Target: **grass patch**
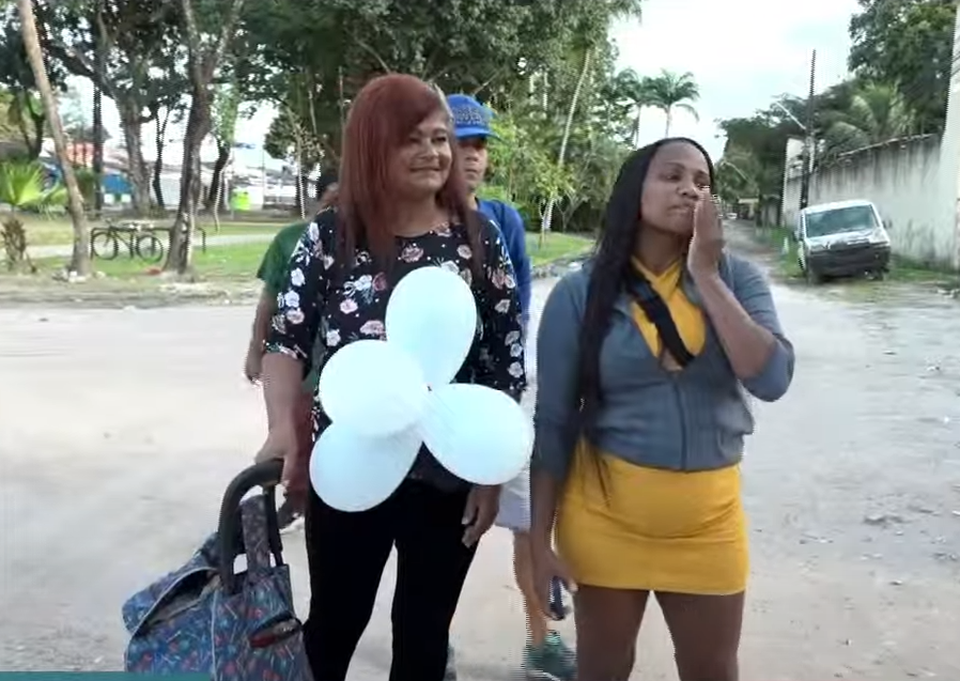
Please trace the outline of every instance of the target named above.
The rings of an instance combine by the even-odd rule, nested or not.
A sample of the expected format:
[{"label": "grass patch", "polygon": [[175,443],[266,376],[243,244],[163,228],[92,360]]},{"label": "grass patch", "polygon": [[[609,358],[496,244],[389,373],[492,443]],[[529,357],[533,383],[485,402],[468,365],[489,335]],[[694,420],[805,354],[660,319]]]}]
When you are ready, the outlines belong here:
[{"label": "grass patch", "polygon": [[[204,280],[221,281],[239,281],[253,279],[263,256],[269,245],[268,241],[260,242],[209,246],[205,253],[197,249],[194,254],[194,265],[197,277]],[[590,239],[573,235],[554,233],[547,236],[541,250],[537,234],[526,234],[526,243],[529,256],[534,267],[563,258],[574,257],[587,251],[594,242]],[[136,258],[131,259],[123,252],[114,260],[93,260],[93,269],[111,277],[126,278],[151,274],[159,266],[147,264]],[[42,271],[54,271],[62,266],[64,258],[47,258],[36,261]]]},{"label": "grass patch", "polygon": [[753,234],[756,241],[772,254],[776,254],[775,267],[776,274],[783,278],[790,279],[800,279],[804,277],[799,265],[797,251],[797,243],[793,240],[791,229],[784,227],[759,227],[754,229]]},{"label": "grass patch", "polygon": [[[92,267],[97,276],[81,284],[68,285],[53,278],[63,268],[64,257],[43,258],[33,261],[39,270],[36,275],[8,275],[0,268],[0,300],[25,302],[38,301],[49,303],[59,301],[104,303],[114,305],[146,298],[161,304],[164,298],[183,296],[185,287],[180,286],[175,295],[168,291],[177,281],[158,276],[162,263],[153,265],[122,254],[113,260],[93,260]],[[211,245],[206,252],[198,250],[194,253],[195,282],[194,293],[196,297],[244,296],[257,293],[258,287],[255,275],[269,242],[261,241],[250,243]],[[528,253],[534,266],[565,258],[573,258],[586,252],[592,246],[592,239],[564,234],[548,234],[542,249],[538,246],[538,234],[528,234],[526,238]]]},{"label": "grass patch", "polygon": [[956,279],[956,274],[942,267],[914,262],[904,257],[893,255],[891,263],[891,273],[898,281],[923,283],[942,282]]},{"label": "grass patch", "polygon": [[[68,218],[58,216],[49,218],[24,214],[21,218],[25,224],[28,243],[29,247],[70,245],[73,241],[73,231],[72,224]],[[221,221],[221,231],[216,233],[213,221],[204,215],[202,219],[198,219],[198,225],[205,229],[208,237],[218,234],[225,235],[256,234],[272,233],[283,227],[297,221],[292,217],[283,220],[231,221]],[[170,226],[173,222],[173,217],[154,220],[156,226]],[[88,224],[92,228],[102,227],[106,222],[90,220]]]},{"label": "grass patch", "polygon": [[[209,246],[205,252],[196,247],[193,260],[197,278],[202,280],[234,282],[252,280],[270,241],[260,242]],[[93,270],[114,278],[153,277],[164,263],[150,264],[136,258],[129,258],[124,252],[115,259],[111,260],[94,259],[92,265]],[[43,269],[51,271],[63,266],[64,258],[45,258],[37,262]]]},{"label": "grass patch", "polygon": [[546,234],[542,249],[539,243],[539,234],[527,232],[526,237],[526,244],[527,252],[533,266],[537,266],[561,259],[574,257],[584,254],[590,250],[595,242],[593,238],[573,234],[555,233]]}]

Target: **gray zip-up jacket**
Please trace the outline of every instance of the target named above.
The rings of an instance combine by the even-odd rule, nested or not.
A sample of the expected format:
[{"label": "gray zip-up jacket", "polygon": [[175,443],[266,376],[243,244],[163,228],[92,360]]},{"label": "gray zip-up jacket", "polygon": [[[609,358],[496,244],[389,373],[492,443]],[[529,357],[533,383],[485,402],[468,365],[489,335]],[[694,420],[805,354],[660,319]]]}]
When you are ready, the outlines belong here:
[{"label": "gray zip-up jacket", "polygon": [[[625,291],[616,303],[608,334],[601,349],[600,372],[602,403],[596,421],[585,430],[588,441],[602,451],[642,466],[683,471],[713,470],[736,464],[742,457],[744,436],[753,433],[754,421],[743,389],[763,401],[774,401],[783,396],[791,383],[794,367],[794,348],[783,335],[767,281],[756,264],[727,253],[720,264],[720,275],[753,320],[773,333],[779,342],[763,370],[756,376],[741,382],[736,376],[707,317],[706,343],[700,354],[681,371],[671,372],[664,369],[643,338],[631,315],[631,298]],[[550,293],[541,318],[537,346],[537,400],[535,414],[536,439],[532,467],[549,472],[559,482],[565,479],[580,432],[579,414],[576,405],[580,328],[586,304],[590,265],[563,278]],[[691,278],[684,271],[681,284],[690,301],[698,305],[700,298]]]}]

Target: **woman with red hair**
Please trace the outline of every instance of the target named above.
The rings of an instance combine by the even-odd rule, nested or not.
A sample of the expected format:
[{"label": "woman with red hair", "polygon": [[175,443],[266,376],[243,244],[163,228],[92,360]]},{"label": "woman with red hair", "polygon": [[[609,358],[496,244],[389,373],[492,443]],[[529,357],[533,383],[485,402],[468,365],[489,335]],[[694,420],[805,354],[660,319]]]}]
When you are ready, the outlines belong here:
[{"label": "woman with red hair", "polygon": [[[457,272],[474,290],[482,327],[456,380],[500,389],[518,399],[525,385],[519,298],[514,275],[498,228],[471,209],[452,134],[452,122],[442,94],[413,76],[387,75],[369,82],[354,101],[344,134],[338,205],[321,212],[307,229],[292,258],[263,359],[263,380],[271,430],[260,456],[283,458],[288,491],[305,499],[307,545],[311,587],[310,612],[303,631],[315,681],[343,681],[356,646],[371,616],[382,572],[392,548],[397,550],[397,581],[392,608],[393,657],[389,681],[442,681],[445,672],[450,624],[478,541],[496,517],[500,487],[474,486],[452,475],[424,448],[407,478],[390,498],[369,511],[343,512],[330,507],[308,487],[306,462],[297,443],[296,405],[303,376],[310,370],[313,341],[318,335],[325,360],[350,341],[384,338],[384,316],[390,291],[406,273],[423,266],[440,266]],[[314,438],[327,423],[318,400],[314,403]]]}]

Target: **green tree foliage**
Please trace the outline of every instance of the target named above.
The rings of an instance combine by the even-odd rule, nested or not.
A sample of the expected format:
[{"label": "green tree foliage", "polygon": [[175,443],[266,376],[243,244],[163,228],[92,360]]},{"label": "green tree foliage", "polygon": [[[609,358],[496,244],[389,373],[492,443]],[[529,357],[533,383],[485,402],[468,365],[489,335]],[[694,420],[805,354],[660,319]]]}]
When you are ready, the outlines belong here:
[{"label": "green tree foliage", "polygon": [[[787,138],[803,136],[803,131],[790,117],[774,106],[749,118],[734,118],[718,122],[727,137],[722,160],[718,164],[718,168],[724,168],[723,175],[727,200],[776,196],[780,193]],[[745,175],[745,180],[738,176]]]},{"label": "green tree foliage", "polygon": [[[29,157],[34,159],[39,156],[47,125],[47,118],[40,101],[34,76],[28,63],[15,4],[10,3],[4,6],[0,3],[0,87],[4,92],[4,100],[0,107],[0,125],[17,131]],[[48,76],[53,87],[63,91],[65,87],[66,72],[58,62],[52,61],[48,66]]]},{"label": "green tree foliage", "polygon": [[920,132],[936,132],[942,129],[945,119],[945,110],[952,62],[953,39],[957,4],[955,0],[860,0],[861,11],[850,20],[850,35],[853,42],[849,60],[850,68],[866,78],[895,86],[907,105],[916,112],[916,124]]},{"label": "green tree foliage", "polygon": [[[472,93],[497,111],[502,134],[513,142],[491,145],[495,168],[487,191],[509,198],[520,206],[531,228],[537,228],[549,197],[556,191],[560,229],[595,229],[603,206],[591,204],[607,185],[595,179],[610,177],[619,163],[624,148],[610,134],[622,138],[627,127],[623,107],[612,101],[613,53],[606,38],[611,16],[639,9],[636,0],[535,0],[525,3],[503,0],[418,5],[397,0],[370,0],[352,3],[323,0],[300,2],[280,0],[267,11],[258,4],[245,14],[244,27],[258,47],[255,57],[264,66],[256,89],[279,107],[266,140],[266,150],[274,157],[287,159],[299,147],[302,167],[337,166],[343,117],[358,89],[371,77],[391,70],[413,73],[450,92]],[[571,120],[567,163],[558,168],[558,156],[571,105],[588,46],[591,52],[580,100]]]},{"label": "green tree foliage", "polygon": [[836,110],[827,109],[821,116],[828,125],[824,131],[825,150],[828,156],[851,151],[889,140],[910,135],[916,128],[916,115],[897,88],[892,85],[871,83],[852,93],[843,108]]},{"label": "green tree foliage", "polygon": [[[97,0],[48,0],[35,2],[37,20],[42,30],[41,40],[49,61],[60,65],[73,75],[86,78],[100,87],[105,95],[114,101],[120,115],[128,158],[128,176],[132,185],[134,206],[139,212],[147,212],[150,203],[149,171],[142,154],[142,126],[156,119],[162,109],[181,97],[188,88],[183,66],[182,18],[177,3],[166,0]],[[98,49],[102,51],[102,62],[97,60]]]},{"label": "green tree foliage", "polygon": [[16,105],[14,97],[7,89],[0,89],[0,143],[16,143],[20,141],[20,133],[15,121],[13,110]]},{"label": "green tree foliage", "polygon": [[540,221],[544,199],[552,194],[569,195],[573,188],[573,173],[568,169],[558,170],[551,147],[544,142],[543,130],[550,124],[544,112],[533,106],[531,110],[506,111],[497,116],[495,129],[500,139],[489,144],[490,170],[486,192],[488,196],[508,201],[517,206],[529,227],[535,227]]},{"label": "green tree foliage", "polygon": [[[838,155],[918,132],[917,114],[895,85],[869,81],[861,77],[854,77],[828,89],[814,98],[814,118],[809,125],[816,144],[815,167],[832,163]],[[758,198],[773,202],[781,194],[787,139],[805,137],[807,102],[797,96],[781,96],[769,107],[750,117],[717,121],[727,138],[723,156],[734,166],[743,169],[750,178],[750,183],[740,182],[735,171],[725,171],[725,190],[739,198]]]}]

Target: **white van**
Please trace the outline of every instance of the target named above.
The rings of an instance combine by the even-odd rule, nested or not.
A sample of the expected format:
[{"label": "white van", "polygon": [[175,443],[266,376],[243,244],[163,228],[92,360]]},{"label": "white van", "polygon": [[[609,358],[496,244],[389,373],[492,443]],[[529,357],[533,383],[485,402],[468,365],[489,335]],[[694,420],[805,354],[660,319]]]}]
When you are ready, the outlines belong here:
[{"label": "white van", "polygon": [[826,278],[867,274],[880,278],[888,271],[891,251],[891,241],[878,210],[872,202],[865,200],[850,200],[810,206],[800,211],[795,229],[795,236],[798,243],[798,259],[800,267],[809,281],[819,283]]}]

